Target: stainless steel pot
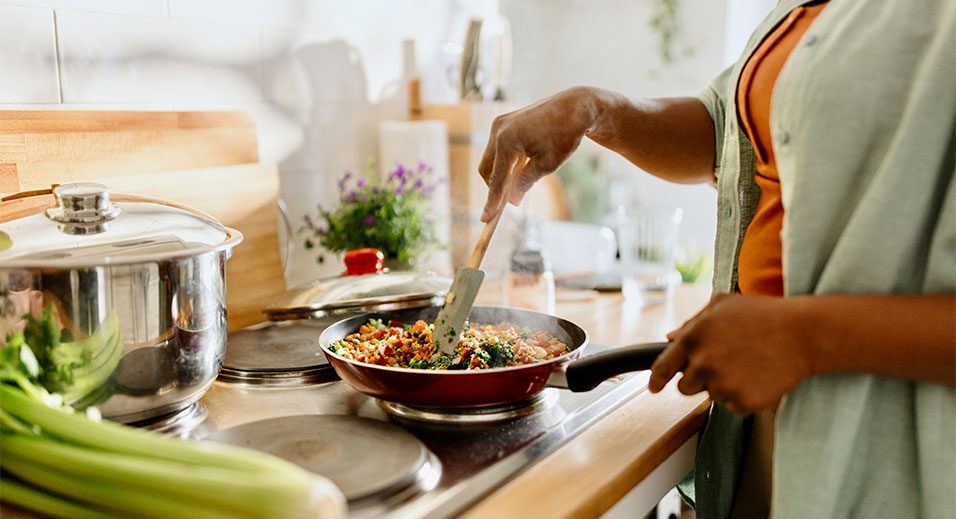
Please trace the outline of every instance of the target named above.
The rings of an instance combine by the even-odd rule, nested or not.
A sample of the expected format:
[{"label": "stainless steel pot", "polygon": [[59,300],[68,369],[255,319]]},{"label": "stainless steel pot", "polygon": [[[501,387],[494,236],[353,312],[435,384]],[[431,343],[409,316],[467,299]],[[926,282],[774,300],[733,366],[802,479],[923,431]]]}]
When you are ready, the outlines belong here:
[{"label": "stainless steel pot", "polygon": [[48,310],[62,333],[56,375],[48,375],[44,381],[49,389],[62,393],[78,406],[97,404],[104,417],[131,424],[179,411],[199,399],[216,378],[222,363],[226,340],[226,261],[243,236],[238,231],[225,227],[209,215],[172,202],[126,195],[111,195],[104,185],[85,183],[59,186],[50,193],[9,200],[0,205],[0,332],[4,336],[23,327],[29,314],[36,318]]}]

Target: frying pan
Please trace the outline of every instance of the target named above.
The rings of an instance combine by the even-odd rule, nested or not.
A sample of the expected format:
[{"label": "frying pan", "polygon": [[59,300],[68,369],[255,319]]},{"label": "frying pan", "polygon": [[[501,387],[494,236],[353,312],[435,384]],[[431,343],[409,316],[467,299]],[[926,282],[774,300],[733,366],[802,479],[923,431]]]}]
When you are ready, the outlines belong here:
[{"label": "frying pan", "polygon": [[576,392],[588,391],[607,379],[619,374],[649,369],[657,355],[666,347],[668,343],[655,343],[631,346],[583,358],[582,354],[588,344],[588,335],[581,327],[565,319],[526,310],[496,307],[473,307],[468,319],[473,323],[488,324],[511,323],[517,326],[544,330],[569,346],[570,351],[562,356],[543,362],[519,366],[481,370],[427,370],[381,366],[347,359],[329,350],[329,345],[355,332],[370,319],[395,320],[409,325],[420,319],[433,323],[440,306],[368,314],[347,318],[325,329],[319,339],[324,353],[339,376],[357,391],[379,399],[412,406],[452,408],[489,406],[527,400],[549,387],[561,387]]}]

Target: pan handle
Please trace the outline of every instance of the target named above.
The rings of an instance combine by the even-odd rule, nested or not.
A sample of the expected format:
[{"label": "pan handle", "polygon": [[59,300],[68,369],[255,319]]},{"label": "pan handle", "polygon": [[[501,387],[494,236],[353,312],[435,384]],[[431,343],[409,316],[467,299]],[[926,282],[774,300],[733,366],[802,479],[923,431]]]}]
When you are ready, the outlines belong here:
[{"label": "pan handle", "polygon": [[659,354],[670,345],[666,342],[638,344],[615,349],[607,352],[585,357],[569,364],[566,369],[567,388],[574,392],[585,392],[595,388],[604,381],[612,377],[620,374],[638,371],[649,370]]}]

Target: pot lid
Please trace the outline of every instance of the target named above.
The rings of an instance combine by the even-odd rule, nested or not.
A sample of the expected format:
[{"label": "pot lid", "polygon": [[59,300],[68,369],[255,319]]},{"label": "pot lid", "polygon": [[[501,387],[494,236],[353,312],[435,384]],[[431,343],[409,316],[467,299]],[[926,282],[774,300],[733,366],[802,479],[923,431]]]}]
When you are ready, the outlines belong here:
[{"label": "pot lid", "polygon": [[428,273],[409,271],[390,271],[383,267],[381,252],[376,249],[360,249],[348,252],[345,258],[347,269],[343,275],[319,280],[291,289],[264,310],[270,320],[319,318],[330,316],[440,304],[451,284],[451,279]]},{"label": "pot lid", "polygon": [[127,195],[112,195],[105,185],[92,183],[63,184],[54,189],[4,201],[0,207],[0,261],[6,267],[71,267],[110,264],[125,264],[166,259],[233,247],[242,240],[241,232],[226,227],[209,215],[176,203],[152,198]]},{"label": "pot lid", "polygon": [[427,273],[407,271],[393,271],[374,274],[351,275],[322,279],[290,290],[274,303],[265,309],[268,319],[275,320],[313,318],[345,313],[365,312],[428,305],[441,301],[451,284],[451,279]]}]

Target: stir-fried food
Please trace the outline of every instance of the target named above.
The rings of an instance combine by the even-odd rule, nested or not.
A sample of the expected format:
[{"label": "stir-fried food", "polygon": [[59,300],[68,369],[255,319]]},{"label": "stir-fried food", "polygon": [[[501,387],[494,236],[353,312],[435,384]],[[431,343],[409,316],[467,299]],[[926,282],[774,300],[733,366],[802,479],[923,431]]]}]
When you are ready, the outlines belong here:
[{"label": "stir-fried food", "polygon": [[453,355],[445,355],[437,349],[433,341],[433,325],[420,320],[410,326],[393,320],[387,324],[377,319],[371,319],[357,331],[330,345],[329,349],[340,356],[362,362],[387,366],[420,369],[483,369],[523,365],[552,359],[571,351],[567,345],[545,331],[521,328],[509,323],[493,325],[466,324]]}]

